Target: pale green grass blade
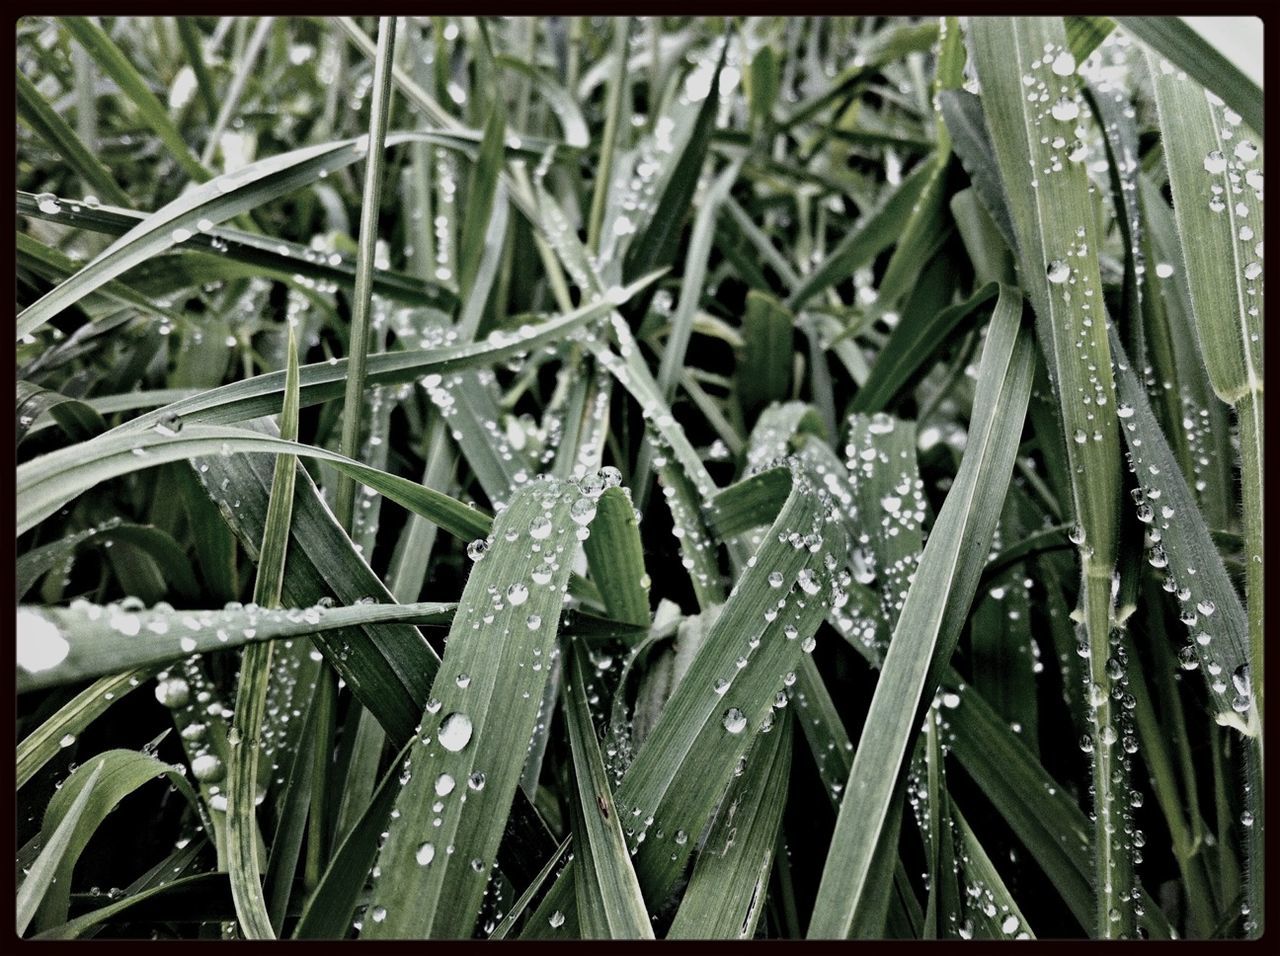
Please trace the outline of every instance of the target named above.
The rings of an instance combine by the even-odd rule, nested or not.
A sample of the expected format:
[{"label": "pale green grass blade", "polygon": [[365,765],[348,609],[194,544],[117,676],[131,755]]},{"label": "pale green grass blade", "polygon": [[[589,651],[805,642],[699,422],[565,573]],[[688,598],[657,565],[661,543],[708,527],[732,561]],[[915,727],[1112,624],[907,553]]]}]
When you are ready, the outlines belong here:
[{"label": "pale green grass blade", "polygon": [[1030,390],[1032,357],[1030,337],[1021,330],[1021,296],[1004,289],[991,324],[978,375],[981,388],[965,456],[925,548],[888,650],[854,762],[807,935],[812,938],[844,937],[850,930],[858,902],[867,888],[867,875],[915,725],[915,717],[931,673],[944,668],[967,614],[1007,486]]},{"label": "pale green grass blade", "polygon": [[764,901],[787,794],[793,739],[790,711],[783,711],[770,731],[759,735],[747,755],[745,772],[734,779],[723,801],[725,808],[717,818],[698,857],[682,900],[666,939],[752,939],[764,910]]},{"label": "pale green grass blade", "polygon": [[[424,376],[492,365],[556,342],[610,313],[616,307],[611,300],[593,301],[558,317],[519,328],[515,333],[494,335],[485,341],[433,349],[380,353],[369,358],[367,381],[369,385],[391,385],[414,381]],[[204,391],[188,399],[140,416],[120,427],[119,431],[137,432],[156,427],[161,421],[206,422],[240,422],[275,413],[280,405],[285,375],[284,371],[263,374],[248,380]],[[300,404],[302,408],[342,396],[347,373],[346,359],[300,367]],[[630,297],[657,279],[656,274],[616,291],[615,299]]]},{"label": "pale green grass blade", "polygon": [[[977,18],[971,24],[975,62],[983,88],[982,101],[1011,211],[1020,254],[1020,275],[1036,311],[1038,336],[1057,395],[1070,472],[1074,515],[1082,548],[1079,610],[1089,649],[1089,682],[1097,687],[1093,737],[1098,906],[1097,932],[1107,938],[1132,934],[1134,920],[1131,902],[1121,897],[1132,878],[1132,850],[1125,835],[1128,810],[1112,775],[1124,769],[1122,712],[1111,705],[1110,689],[1118,679],[1106,666],[1112,656],[1110,630],[1115,622],[1111,591],[1117,551],[1120,454],[1118,433],[1106,410],[1115,406],[1114,386],[1097,254],[1100,240],[1087,172],[1080,163],[1055,161],[1051,135],[1071,133],[1083,114],[1079,86],[1061,54],[1071,57],[1061,19],[1028,18],[1011,21]],[[1026,77],[1040,95],[1030,102]]]},{"label": "pale green grass blade", "polygon": [[735,370],[737,391],[745,411],[753,411],[770,402],[784,400],[788,394],[791,382],[795,317],[792,312],[770,295],[753,289],[748,293],[743,323],[743,350]]},{"label": "pale green grass blade", "polygon": [[598,588],[606,610],[612,619],[648,628],[650,621],[649,576],[645,569],[643,548],[636,517],[636,511],[627,493],[603,496],[599,499],[591,534],[583,544],[592,579]]},{"label": "pale green grass blade", "polygon": [[[985,939],[1022,939],[1035,938],[1026,919],[1004,881],[958,808],[951,802],[949,809],[958,838],[958,848],[961,852],[966,882],[969,886],[979,888],[979,903],[970,907],[971,912],[982,914],[981,918],[989,924]],[[995,916],[989,915],[990,906],[995,906]],[[974,897],[970,889],[966,897],[971,901]]]},{"label": "pale green grass blade", "polygon": [[653,939],[653,930],[628,852],[610,784],[600,754],[587,697],[587,687],[581,648],[575,645],[564,650],[570,657],[568,678],[563,688],[567,723],[573,759],[574,793],[570,796],[576,862],[575,883],[582,938],[592,939]]},{"label": "pale green grass blade", "polygon": [[88,17],[62,17],[59,22],[118,85],[123,93],[134,103],[144,123],[150,127],[185,173],[199,183],[210,179],[212,174],[197,158],[182,134],[174,125],[166,109],[151,91],[146,82],[121,50],[95,21]]},{"label": "pale green grass blade", "polygon": [[586,246],[592,253],[599,253],[601,246],[601,233],[609,189],[612,183],[615,157],[618,147],[620,117],[623,110],[623,95],[629,93],[627,78],[627,51],[631,25],[631,17],[624,17],[613,20],[612,69],[609,77],[605,113],[605,121],[590,208],[588,212]]},{"label": "pale green grass blade", "polygon": [[[646,820],[645,839],[635,847],[636,872],[647,901],[656,906],[666,899],[741,758],[764,723],[773,723],[777,696],[804,654],[810,652],[826,607],[818,595],[840,589],[834,575],[835,555],[843,555],[847,545],[838,512],[815,479],[798,462],[783,471],[792,487],[752,564],[744,570],[689,667],[614,794],[619,812]],[[577,926],[568,866],[532,918],[525,935],[571,936]],[[816,552],[794,547],[785,539],[791,532],[818,537]],[[564,922],[551,918],[558,911]]]},{"label": "pale green grass blade", "polygon": [[[259,859],[259,833],[255,811],[258,781],[259,742],[265,715],[273,649],[269,642],[247,645],[241,663],[233,722],[229,738],[230,758],[227,774],[227,831],[228,869],[234,904],[242,932],[250,939],[276,939],[262,887],[263,861]],[[276,460],[254,587],[254,603],[267,610],[279,607],[289,541],[297,462],[293,455],[279,455]],[[296,336],[291,325],[283,407],[279,420],[280,436],[287,441],[298,440],[299,380]]]},{"label": "pale green grass blade", "polygon": [[1184,663],[1197,663],[1206,681],[1210,708],[1218,722],[1253,737],[1261,732],[1260,715],[1251,690],[1247,616],[1214,542],[1158,424],[1139,379],[1119,349],[1118,340],[1113,343],[1117,356],[1118,411],[1137,481],[1138,517],[1159,538],[1148,559],[1172,581],[1188,639],[1183,651]]},{"label": "pale green grass blade", "polygon": [[928,509],[916,461],[917,431],[914,422],[899,420],[882,413],[871,416],[854,413],[849,419],[845,458],[859,526],[869,539],[866,549],[855,553],[855,564],[861,558],[860,576],[874,574],[881,599],[881,609],[887,624],[895,624],[902,609],[918,565],[923,544],[923,525]]},{"label": "pale green grass blade", "polygon": [[70,852],[81,818],[85,815],[96,784],[104,769],[104,763],[100,761],[89,775],[87,780],[46,840],[43,847],[18,890],[16,905],[16,930],[19,935],[24,934],[55,881],[65,855]]},{"label": "pale green grass blade", "polygon": [[1171,16],[1115,17],[1121,27],[1138,38],[1198,84],[1212,91],[1261,136],[1264,132],[1263,91],[1239,70],[1235,64],[1206,41],[1181,18]]},{"label": "pale green grass blade", "polygon": [[194,891],[206,899],[211,895],[211,891],[225,883],[225,876],[220,873],[199,873],[179,878],[132,894],[115,902],[107,904],[69,920],[63,924],[40,933],[36,938],[43,940],[70,940],[92,935],[89,931],[129,910],[138,904],[154,901],[158,897],[171,897],[176,893]]},{"label": "pale green grass blade", "polygon": [[1108,17],[1100,16],[1068,16],[1064,18],[1068,47],[1077,63],[1083,63],[1116,28],[1116,21]]},{"label": "pale green grass blade", "polygon": [[[596,501],[581,494],[576,485],[543,479],[522,488],[494,522],[494,546],[474,565],[463,592],[419,734],[425,743],[410,756],[410,775],[395,801],[401,814],[391,825],[379,856],[380,878],[375,881],[372,904],[363,937],[470,936],[514,793],[554,648],[562,594],[567,585],[578,530],[595,518]],[[524,540],[519,546],[505,540],[508,529]],[[437,815],[443,821],[437,828],[430,820]]]},{"label": "pale green grass blade", "polygon": [[20,693],[73,683],[130,668],[135,669],[179,661],[191,655],[211,653],[264,641],[285,640],[350,629],[393,624],[448,625],[455,604],[429,602],[410,604],[384,604],[251,610],[129,610],[119,605],[74,605],[67,609],[19,606],[20,627],[30,629],[31,641],[54,634],[70,646],[65,657],[57,665],[30,672],[20,666],[28,653],[34,658],[35,648],[27,652],[27,638],[20,640],[17,688]]},{"label": "pale green grass blade", "polygon": [[18,97],[18,115],[22,122],[35,131],[75,169],[86,185],[99,194],[98,198],[114,204],[129,205],[129,197],[112,177],[111,173],[49,104],[20,69],[16,74],[16,85]]},{"label": "pale green grass blade", "polygon": [[1209,92],[1152,57],[1151,64],[1162,132],[1176,131],[1176,136],[1165,136],[1165,154],[1201,355],[1217,397],[1236,408],[1239,431],[1251,671],[1257,676],[1255,691],[1260,719],[1264,714],[1263,565],[1263,383],[1262,150],[1242,127],[1208,99]]},{"label": "pale green grass blade", "polygon": [[260,17],[257,22],[255,29],[238,60],[235,73],[230,83],[222,94],[221,105],[200,157],[201,164],[210,167],[223,135],[238,107],[246,85],[256,66],[261,52],[275,21],[274,17]]}]

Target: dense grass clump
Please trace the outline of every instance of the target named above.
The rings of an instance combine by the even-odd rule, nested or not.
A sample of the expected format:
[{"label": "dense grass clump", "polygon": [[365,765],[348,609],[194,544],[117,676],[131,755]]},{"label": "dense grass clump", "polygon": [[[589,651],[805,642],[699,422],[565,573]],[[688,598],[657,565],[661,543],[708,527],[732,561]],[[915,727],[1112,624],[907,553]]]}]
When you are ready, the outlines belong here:
[{"label": "dense grass clump", "polygon": [[300,938],[820,938],[1247,937],[1263,931],[1262,91],[1178,18],[63,18],[25,18],[17,23],[17,933],[23,937]]}]

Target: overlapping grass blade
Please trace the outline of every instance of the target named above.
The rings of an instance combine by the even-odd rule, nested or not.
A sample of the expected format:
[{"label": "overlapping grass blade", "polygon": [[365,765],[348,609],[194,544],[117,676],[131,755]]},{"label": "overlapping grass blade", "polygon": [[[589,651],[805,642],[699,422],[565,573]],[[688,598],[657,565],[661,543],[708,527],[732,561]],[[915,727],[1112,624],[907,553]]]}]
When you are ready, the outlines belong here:
[{"label": "overlapping grass blade", "polygon": [[764,902],[786,800],[793,742],[791,712],[783,710],[769,732],[758,735],[746,759],[746,771],[734,779],[722,802],[723,806],[694,865],[690,880],[666,939],[752,939],[764,911]]},{"label": "overlapping grass blade", "polygon": [[566,720],[573,759],[574,798],[570,798],[577,869],[575,873],[576,894],[582,937],[590,939],[653,939],[653,930],[631,861],[599,748],[587,698],[586,673],[583,666],[584,649],[574,645],[564,651],[570,656],[568,679],[564,685]]},{"label": "overlapping grass blade", "polygon": [[992,320],[977,380],[987,384],[980,393],[967,452],[927,544],[890,643],[850,775],[807,936],[814,938],[843,937],[849,932],[858,903],[867,887],[867,876],[915,724],[914,715],[928,689],[928,677],[944,668],[968,611],[1004,495],[1017,446],[1030,389],[1032,357],[1030,337],[1021,329],[1021,296],[1004,289]]}]

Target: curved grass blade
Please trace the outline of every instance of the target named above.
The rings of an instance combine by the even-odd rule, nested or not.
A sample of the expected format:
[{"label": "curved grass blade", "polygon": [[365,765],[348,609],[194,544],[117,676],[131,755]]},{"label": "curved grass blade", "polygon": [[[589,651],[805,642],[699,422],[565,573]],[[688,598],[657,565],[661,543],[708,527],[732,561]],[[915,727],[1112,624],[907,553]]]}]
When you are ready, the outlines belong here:
[{"label": "curved grass blade", "polygon": [[992,321],[978,376],[981,386],[966,453],[922,556],[887,653],[858,747],[807,935],[811,938],[844,938],[851,928],[856,907],[867,888],[867,876],[916,723],[915,714],[934,674],[945,667],[969,608],[1004,497],[1019,439],[1031,383],[1032,355],[1030,337],[1021,331],[1021,296],[1003,289]]},{"label": "curved grass blade", "polygon": [[[158,777],[167,777],[171,783],[193,807],[199,808],[199,801],[183,773],[179,770],[144,753],[126,750],[111,750],[96,756],[72,772],[50,802],[44,817],[42,833],[46,846],[52,845],[65,819],[74,817],[75,821],[66,843],[57,854],[51,877],[35,915],[36,930],[42,931],[67,922],[72,875],[83,849],[108,814],[124,797]],[[87,794],[79,813],[75,812],[81,794]],[[212,825],[205,821],[211,833]]]},{"label": "curved grass blade", "polygon": [[129,895],[119,900],[73,918],[63,924],[41,932],[35,938],[42,940],[67,940],[80,938],[96,927],[125,913],[138,904],[160,901],[179,893],[195,892],[201,899],[207,899],[226,885],[226,876],[221,873],[198,873],[179,878]]},{"label": "curved grass blade", "polygon": [[[350,258],[339,253],[321,254],[304,245],[279,238],[263,236],[228,227],[216,227],[196,232],[175,248],[186,274],[179,280],[198,285],[204,275],[234,277],[245,273],[268,276],[296,284],[300,277],[353,290],[357,268]],[[16,204],[18,214],[116,236],[125,235],[147,219],[148,214],[124,207],[100,205],[92,208],[66,199],[45,200],[43,208],[35,195],[18,190]],[[378,294],[405,304],[428,306],[452,312],[457,306],[457,294],[438,282],[420,279],[396,271],[375,268],[372,285]],[[102,284],[99,291],[171,319],[176,324],[186,320],[177,312],[172,314],[129,285],[115,280]],[[149,288],[168,257],[160,257],[137,266],[135,285]],[[80,264],[61,256],[50,279],[68,277],[80,268]],[[18,233],[17,242],[24,255],[36,243],[31,237]],[[40,248],[46,259],[57,251]]]},{"label": "curved grass blade", "polygon": [[[28,334],[111,279],[202,232],[274,198],[291,193],[359,160],[369,151],[367,137],[313,145],[254,162],[234,172],[219,176],[186,192],[139,223],[75,275],[18,314],[17,338]],[[412,133],[393,133],[386,137],[387,148],[420,138]]]},{"label": "curved grass blade", "polygon": [[123,672],[99,679],[72,698],[18,744],[16,755],[15,789],[20,788],[32,779],[46,763],[62,750],[68,738],[73,739],[117,701],[144,682],[151,674],[146,670]]},{"label": "curved grass blade", "polygon": [[80,788],[76,796],[46,840],[17,893],[16,910],[16,931],[20,935],[26,931],[56,880],[63,859],[71,850],[80,821],[85,815],[96,784],[104,771],[100,761],[89,775],[85,786]]}]

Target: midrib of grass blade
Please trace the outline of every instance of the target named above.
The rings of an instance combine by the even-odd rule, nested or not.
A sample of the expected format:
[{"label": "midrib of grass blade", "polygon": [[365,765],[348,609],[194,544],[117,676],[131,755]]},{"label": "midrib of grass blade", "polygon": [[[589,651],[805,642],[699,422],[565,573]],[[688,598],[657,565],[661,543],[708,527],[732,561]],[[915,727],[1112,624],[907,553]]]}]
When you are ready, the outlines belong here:
[{"label": "midrib of grass blade", "polygon": [[597,741],[596,733],[587,699],[587,686],[582,660],[585,651],[576,644],[564,650],[569,657],[569,673],[563,691],[573,764],[573,791],[570,795],[575,854],[579,869],[575,879],[581,936],[588,939],[653,939],[653,931],[630,858]]},{"label": "midrib of grass blade", "polygon": [[[356,278],[351,321],[348,340],[348,365],[339,448],[349,458],[358,454],[369,345],[372,283],[392,91],[391,75],[397,21],[395,17],[380,17],[367,142],[367,157],[362,198]],[[354,512],[355,482],[343,474],[339,479],[336,493],[335,514],[342,526],[350,531]]]},{"label": "midrib of grass blade", "polygon": [[81,818],[85,815],[91,797],[104,768],[104,762],[99,762],[90,773],[86,782],[49,836],[18,890],[16,904],[16,930],[19,935],[25,933],[56,878],[62,859],[69,850]]},{"label": "midrib of grass blade", "polygon": [[120,205],[130,205],[129,197],[115,181],[106,167],[89,149],[74,131],[48,103],[22,71],[16,70],[16,84],[18,99],[18,114],[24,123],[46,140],[80,176],[86,185],[97,191],[101,200]]},{"label": "midrib of grass blade", "polygon": [[[757,554],[728,597],[693,660],[628,769],[614,796],[618,811],[636,827],[634,861],[641,888],[655,908],[667,898],[732,775],[735,766],[762,727],[773,724],[777,695],[805,652],[825,612],[824,598],[837,583],[825,557],[845,554],[844,528],[817,478],[797,461],[780,470],[782,481],[790,480],[790,490]],[[571,883],[575,864],[568,865],[525,928],[525,935],[566,937],[576,932],[577,918]],[[817,552],[794,547],[785,539],[792,531],[821,537]],[[551,916],[558,911],[565,919],[552,925]],[[778,612],[771,622],[765,615],[769,609]]]},{"label": "midrib of grass blade", "polygon": [[[259,749],[274,647],[268,642],[247,645],[241,661],[233,723],[229,738],[227,837],[228,869],[233,900],[242,931],[250,939],[276,939],[262,887],[262,863],[257,856],[260,838],[256,817]],[[276,461],[254,587],[254,603],[267,610],[280,605],[291,524],[297,462],[293,455],[278,455]],[[299,396],[298,352],[294,329],[290,325],[284,400],[279,422],[281,439],[295,442],[298,436]]]},{"label": "midrib of grass blade", "polygon": [[[389,825],[363,935],[370,938],[470,937],[516,787],[554,650],[562,597],[578,542],[576,530],[594,519],[595,503],[574,484],[544,478],[522,487],[494,523],[492,548],[472,567],[417,736],[422,742],[409,757],[409,777],[395,800],[401,815]],[[506,541],[508,530],[524,541]]]},{"label": "midrib of grass blade", "polygon": [[[515,332],[493,335],[485,341],[434,349],[391,352],[370,356],[366,382],[371,385],[390,385],[413,381],[431,373],[445,374],[463,369],[489,366],[578,332],[616,307],[610,300],[596,300],[558,317],[519,327]],[[165,422],[242,422],[273,413],[279,408],[284,381],[284,371],[263,374],[248,380],[214,388],[133,419],[109,433],[141,432]],[[347,359],[340,359],[300,367],[300,406],[304,408],[342,396],[347,375]],[[628,297],[657,279],[657,273],[624,287],[615,298]]]},{"label": "midrib of grass blade", "polygon": [[[1110,691],[1115,681],[1108,669],[1114,611],[1111,593],[1117,546],[1117,507],[1120,479],[1119,437],[1108,412],[1116,402],[1097,253],[1100,238],[1086,170],[1051,146],[1049,132],[1071,132],[1069,124],[1083,109],[1074,74],[1060,76],[1054,64],[1068,47],[1060,18],[1019,18],[1008,22],[984,17],[969,21],[975,64],[983,89],[982,102],[1010,209],[1020,255],[1020,275],[1036,310],[1038,337],[1054,382],[1067,448],[1074,511],[1081,547],[1080,613],[1089,649],[1089,687],[1096,685],[1093,740],[1098,908],[1097,933],[1107,938],[1133,933],[1131,856],[1124,833],[1123,755]],[[1032,78],[1030,90],[1044,94],[1030,103],[1026,78]]]},{"label": "midrib of grass blade", "polygon": [[1032,355],[1030,337],[1021,331],[1021,296],[1004,289],[992,320],[978,375],[981,387],[964,459],[927,543],[889,646],[854,760],[807,934],[811,938],[845,938],[852,926],[855,910],[867,888],[867,876],[916,723],[916,713],[931,677],[945,667],[968,612],[1004,496],[1018,444],[1031,382]]},{"label": "midrib of grass blade", "polygon": [[793,743],[792,720],[789,710],[784,710],[770,732],[758,735],[748,754],[745,772],[733,780],[723,802],[726,809],[718,816],[697,859],[676,916],[665,939],[751,939],[765,910],[764,903],[787,796]]},{"label": "midrib of grass blade", "polygon": [[153,94],[144,80],[119,48],[99,25],[88,17],[61,17],[59,22],[80,44],[118,85],[123,93],[134,103],[144,122],[150,127],[182,169],[194,180],[201,183],[210,179],[212,174],[196,157],[178,129],[173,124],[164,106]]}]

